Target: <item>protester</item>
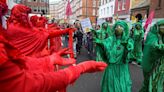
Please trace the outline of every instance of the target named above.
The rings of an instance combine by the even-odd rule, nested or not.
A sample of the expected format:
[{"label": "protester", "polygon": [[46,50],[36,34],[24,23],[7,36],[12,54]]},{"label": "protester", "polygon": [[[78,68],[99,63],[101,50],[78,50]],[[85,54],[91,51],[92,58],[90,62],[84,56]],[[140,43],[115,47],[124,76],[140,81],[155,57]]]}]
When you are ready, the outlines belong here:
[{"label": "protester", "polygon": [[80,26],[78,26],[76,31],[74,35],[74,37],[76,40],[77,41],[76,46],[76,50],[77,54],[80,54],[82,46],[83,40],[83,34]]},{"label": "protester", "polygon": [[[104,69],[106,65],[105,63],[100,63],[102,62],[97,63],[93,61],[86,62],[79,64],[80,65],[70,67],[56,72],[49,72],[45,73],[40,71],[32,71],[26,70],[26,69],[25,65],[26,61],[20,60],[16,57],[23,57],[21,56],[15,56],[17,53],[12,52],[15,50],[11,50],[12,45],[8,44],[8,41],[6,44],[6,42],[2,35],[0,37],[0,55],[4,57],[2,57],[0,58],[1,62],[0,63],[0,86],[1,86],[0,89],[2,92],[36,92],[54,92],[56,91],[64,88],[69,84],[73,83],[80,75],[81,74],[89,72],[100,71]],[[36,66],[38,66],[34,63],[31,65]],[[45,63],[42,63],[39,65],[43,64],[43,67]]]},{"label": "protester", "polygon": [[[94,39],[93,40],[99,39],[100,40],[104,40],[110,36],[111,36],[111,30],[109,25],[106,21],[104,24],[103,22],[101,29],[99,30],[93,30],[92,28],[92,32],[94,36],[93,37]],[[96,52],[96,61],[104,61],[105,60],[103,54],[104,56],[103,49],[99,44],[96,44],[95,50]]]},{"label": "protester", "polygon": [[143,60],[141,65],[142,65],[144,77],[144,80],[142,90],[141,88],[140,92],[163,92],[164,90],[164,84],[163,86],[164,80],[164,49],[164,20],[161,20],[154,24],[147,36],[144,46],[143,56]]},{"label": "protester", "polygon": [[93,37],[92,32],[89,32],[85,35],[87,35],[87,47],[88,53],[90,56],[93,55]]},{"label": "protester", "polygon": [[139,64],[141,64],[143,55],[142,48],[142,43],[144,36],[144,30],[141,23],[138,22],[134,24],[132,29],[131,32],[131,37],[133,40],[134,44],[134,48],[131,53],[132,54],[128,57],[131,58],[131,60],[135,61]]},{"label": "protester", "polygon": [[100,25],[97,25],[96,28],[96,30],[100,30]]},{"label": "protester", "polygon": [[113,35],[112,35],[104,40],[96,39],[97,44],[98,44],[105,49],[102,51],[104,52],[103,55],[106,60],[104,60],[108,65],[108,66],[105,70],[103,77],[101,88],[101,92],[131,92],[131,87],[132,83],[131,81],[129,69],[128,64],[129,61],[128,56],[129,53],[127,53],[133,49],[133,44],[129,38],[129,29],[127,23],[126,23],[123,21],[119,21],[115,23],[112,30]]},{"label": "protester", "polygon": [[[54,59],[58,59],[58,58],[51,56],[44,57],[40,58],[35,58],[26,56],[20,52],[19,53],[19,49],[15,48],[11,41],[8,41],[6,37],[9,37],[9,35],[4,32],[5,30],[2,26],[2,21],[0,21],[0,77],[0,91],[5,92],[54,92],[56,91],[64,88],[75,81],[80,75],[81,74],[89,72],[87,73],[89,73],[97,71],[103,71],[106,66],[106,64],[101,62],[97,63],[93,61],[90,61],[79,64],[76,66],[72,66],[56,72],[46,72],[40,71],[43,70],[40,68],[44,68],[44,69],[48,68],[47,65],[52,64],[51,62],[57,61]],[[7,9],[5,0],[1,0],[0,3],[0,20],[2,17],[8,9]],[[33,63],[30,65],[35,67],[34,68],[39,65],[39,70],[33,71],[35,70],[28,70],[29,66],[26,65],[27,62],[31,62],[32,59],[32,62],[42,61],[43,62],[39,64],[35,63]],[[27,25],[23,27],[30,27],[30,25],[28,24],[24,24]],[[21,16],[21,17],[25,17],[26,18],[25,16]],[[47,61],[45,60],[49,60],[49,62]],[[26,21],[25,19],[24,22]]]},{"label": "protester", "polygon": [[[47,50],[47,46],[48,40],[49,38],[53,38],[69,32],[70,31],[74,31],[74,29],[73,28],[62,30],[63,31],[56,29],[47,29],[43,27],[41,27],[45,25],[45,20],[38,21],[40,22],[40,23],[38,27],[32,27],[32,25],[29,21],[28,19],[28,15],[31,11],[32,10],[28,7],[23,5],[15,5],[11,11],[11,15],[8,21],[8,27],[7,34],[9,35],[8,40],[9,40],[13,43],[15,47],[19,49],[21,53],[26,55],[28,56],[39,57],[48,55],[51,53]],[[43,16],[42,18],[44,19]]]}]

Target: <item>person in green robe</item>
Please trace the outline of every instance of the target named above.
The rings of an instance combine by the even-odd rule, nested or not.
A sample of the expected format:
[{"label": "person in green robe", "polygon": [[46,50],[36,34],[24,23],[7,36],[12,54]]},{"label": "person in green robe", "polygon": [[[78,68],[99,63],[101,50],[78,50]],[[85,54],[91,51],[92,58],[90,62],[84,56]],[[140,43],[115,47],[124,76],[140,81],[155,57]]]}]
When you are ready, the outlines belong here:
[{"label": "person in green robe", "polygon": [[159,21],[151,27],[151,28],[147,36],[144,46],[143,56],[143,60],[141,64],[143,69],[144,79],[143,86],[140,92],[164,92],[164,20],[160,20],[162,21]]},{"label": "person in green robe", "polygon": [[141,23],[137,22],[138,23],[135,23],[131,31],[131,37],[134,43],[134,48],[131,53],[129,57],[130,59],[135,61],[139,64],[141,64],[143,55],[142,48],[142,44],[144,36],[144,30]]},{"label": "person in green robe", "polygon": [[131,92],[131,87],[132,83],[129,71],[128,61],[129,62],[128,56],[129,52],[133,50],[133,41],[130,39],[129,34],[129,29],[127,23],[123,21],[119,21],[117,22],[116,22],[112,29],[113,36],[108,37],[108,38],[103,41],[98,39],[96,39],[97,44],[99,44],[104,48],[103,53],[104,51],[104,56],[106,59],[106,61],[105,61],[108,65],[108,66],[105,70],[104,74],[103,75],[101,86],[101,92]]},{"label": "person in green robe", "polygon": [[[93,34],[93,39],[95,42],[96,39],[103,40],[107,38],[111,35],[111,30],[109,24],[106,22],[104,22],[101,27],[100,30],[95,30],[91,29],[91,30],[94,35]],[[103,55],[105,55],[103,53],[103,49],[100,45],[95,43],[96,45],[95,49],[96,55],[96,61],[105,61],[105,59]]]}]

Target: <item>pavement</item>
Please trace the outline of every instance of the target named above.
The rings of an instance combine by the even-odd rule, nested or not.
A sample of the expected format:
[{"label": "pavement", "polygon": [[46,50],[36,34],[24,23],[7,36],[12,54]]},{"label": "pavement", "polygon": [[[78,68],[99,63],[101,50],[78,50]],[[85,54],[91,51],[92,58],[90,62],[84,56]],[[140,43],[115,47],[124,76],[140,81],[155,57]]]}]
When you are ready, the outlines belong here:
[{"label": "pavement", "polygon": [[[100,73],[85,74],[80,77],[75,83],[71,85],[67,88],[67,92],[102,92],[100,91],[101,89],[101,85],[100,87],[101,79],[101,78],[103,74],[102,72],[98,72]],[[133,64],[129,64],[130,71],[131,75],[132,83],[132,92],[139,92],[140,87],[141,88],[143,80],[143,76],[142,72],[141,67],[140,67],[137,65]],[[95,55],[88,55],[86,49],[84,48],[82,48],[80,55],[77,56],[77,63],[83,62],[84,61],[92,59],[90,58],[95,58]]]}]

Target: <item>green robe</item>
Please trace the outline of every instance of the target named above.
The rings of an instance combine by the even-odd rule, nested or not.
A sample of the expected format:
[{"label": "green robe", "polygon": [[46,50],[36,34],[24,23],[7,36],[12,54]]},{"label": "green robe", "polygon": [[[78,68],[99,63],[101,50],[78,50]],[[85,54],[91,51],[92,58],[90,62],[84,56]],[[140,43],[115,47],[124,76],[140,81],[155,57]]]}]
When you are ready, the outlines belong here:
[{"label": "green robe", "polygon": [[121,25],[124,29],[123,36],[118,38],[118,37],[116,38],[115,34],[112,34],[114,35],[108,38],[104,40],[106,41],[97,40],[96,42],[100,44],[104,49],[104,58],[105,56],[107,60],[105,61],[108,65],[108,66],[105,70],[104,74],[103,75],[101,86],[101,92],[131,92],[131,86],[132,84],[130,76],[128,64],[128,60],[127,55],[128,57],[128,52],[132,50],[133,48],[133,44],[132,44],[130,39],[129,38],[129,31],[128,26],[125,22],[121,21],[118,21],[114,26],[112,32],[114,33],[116,27],[116,26]]},{"label": "green robe", "polygon": [[[110,27],[107,22],[103,23],[102,25],[100,29],[101,30],[95,30],[97,31],[93,30],[92,31],[94,34],[94,38],[93,36],[94,39],[94,43],[96,39],[98,39],[102,41],[111,35],[110,31],[111,33]],[[103,55],[104,55],[103,50],[103,46],[102,48],[99,44],[95,43],[96,45],[95,49],[96,53],[96,61],[105,61],[105,59]],[[108,25],[108,26],[106,30],[103,28],[103,25],[106,24]]]},{"label": "green robe", "polygon": [[140,92],[164,92],[164,36],[162,39],[162,37],[159,33],[158,26],[162,24],[164,24],[164,20],[157,22],[150,30],[146,39],[145,46],[144,45],[144,50],[143,55],[144,53],[142,64],[143,71],[144,77],[144,81],[142,89],[141,88]]},{"label": "green robe", "polygon": [[136,60],[137,63],[141,63],[142,61],[143,52],[142,51],[142,43],[144,36],[144,31],[142,27],[142,24],[140,23],[135,23],[134,26],[135,26],[138,25],[141,27],[141,30],[138,30],[134,27],[132,28],[134,28],[132,32],[131,37],[133,40],[134,44],[134,48],[130,54],[131,54],[129,58],[133,60]]}]

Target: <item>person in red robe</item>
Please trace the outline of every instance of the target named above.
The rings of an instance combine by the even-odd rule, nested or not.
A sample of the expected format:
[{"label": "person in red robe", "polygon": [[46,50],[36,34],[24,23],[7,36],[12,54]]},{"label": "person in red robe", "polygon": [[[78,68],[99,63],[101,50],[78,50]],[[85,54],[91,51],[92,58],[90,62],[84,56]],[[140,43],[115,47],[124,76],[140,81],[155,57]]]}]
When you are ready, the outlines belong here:
[{"label": "person in red robe", "polygon": [[[58,53],[53,53],[52,55],[48,56],[47,57],[42,59],[42,58],[38,60],[36,59],[34,60],[39,62],[33,62],[32,62],[31,58],[27,57],[23,59],[27,59],[25,60],[29,61],[31,62],[27,62],[26,65],[27,66],[29,67],[26,69],[30,70],[34,70],[41,71],[39,70],[46,72],[54,71],[54,65],[68,65],[75,64],[76,62],[76,60],[72,58],[63,58],[59,56],[61,56],[66,53],[64,52],[68,49],[63,49],[63,50],[56,52]],[[1,4],[1,9],[0,7],[1,11],[1,16],[5,14],[7,10],[8,9],[6,4],[2,3]],[[2,31],[0,32],[7,35],[6,39],[7,38],[11,38],[9,37],[13,38],[11,36],[15,34],[9,35],[11,34],[7,31],[3,31],[5,30]],[[30,10],[29,8],[25,7],[23,7],[27,10],[26,12]],[[21,35],[24,37],[27,37],[30,35],[25,36],[27,35],[26,34]],[[47,65],[45,66],[49,68],[43,68],[41,67],[45,67],[40,65]],[[26,18],[24,17],[27,15],[23,14],[25,15],[22,14],[22,17]],[[32,63],[36,63],[35,66],[31,66],[34,64]],[[30,23],[29,25],[27,24],[26,26],[30,26]],[[12,43],[15,41],[9,41]],[[15,48],[17,45],[14,44]],[[21,22],[23,22],[27,21],[25,20],[23,21]],[[16,29],[14,29],[17,31],[20,31]],[[28,56],[29,55],[23,54],[24,55]],[[43,61],[48,61],[46,62],[41,62]],[[18,25],[21,23],[17,23]],[[23,9],[24,10],[19,10],[21,11],[25,10]],[[13,22],[16,23],[16,21]],[[16,35],[15,38],[17,38]],[[24,44],[27,46],[26,44],[28,43]],[[22,51],[22,49],[19,50]],[[52,60],[53,62],[53,63],[51,62]],[[19,45],[18,42],[17,44]],[[45,64],[40,64],[43,63]],[[15,12],[14,10],[13,12]],[[19,27],[18,29],[20,29]],[[32,36],[34,36],[33,34]],[[27,38],[23,38],[25,39]],[[23,49],[25,49],[24,47]],[[6,33],[7,32],[9,33]]]},{"label": "person in red robe", "polygon": [[[2,31],[6,30],[2,27],[2,21],[0,21],[0,92],[54,92],[57,90],[63,89],[64,88],[75,81],[81,74],[104,70],[107,65],[105,63],[101,62],[90,61],[81,63],[76,66],[72,66],[56,72],[51,72],[35,71],[25,69],[29,67],[26,66],[27,61],[29,62],[33,62],[40,61],[43,62],[38,65],[43,66],[39,68],[47,68],[46,66],[47,64],[46,63],[53,63],[53,60],[56,58],[50,56],[39,58],[30,57],[22,54],[10,41],[8,41],[6,37],[10,37]],[[1,0],[0,3],[0,20],[4,13],[2,13],[6,10],[7,10],[5,6],[5,1]],[[32,66],[36,66],[37,63],[33,63]],[[46,61],[47,58],[50,61],[48,62]]]},{"label": "person in red robe", "polygon": [[31,11],[32,10],[28,7],[23,5],[17,4],[19,5],[14,6],[12,10],[11,11],[11,15],[9,19],[8,20],[8,28],[7,33],[9,36],[8,40],[12,42],[16,48],[18,48],[22,54],[24,54],[28,56],[39,57],[49,55],[49,53],[47,49],[47,42],[49,38],[52,38],[61,35],[70,31],[74,31],[74,29],[72,28],[67,29],[60,31],[62,30],[55,30],[47,31],[47,29],[43,28],[37,28],[32,26],[31,22],[29,22],[28,15]]},{"label": "person in red robe", "polygon": [[[48,24],[47,21],[47,19],[46,18],[42,16],[40,17],[36,15],[33,16],[31,16],[30,19],[31,22],[34,27],[41,28],[46,28],[48,32],[49,31],[56,30],[60,30],[60,28],[56,26],[58,25],[55,23]],[[48,47],[50,51],[50,55],[51,54],[55,52],[57,52],[62,49],[62,44],[61,46],[62,43],[60,35],[59,36],[52,38],[51,37],[48,45],[50,45]],[[47,23],[47,27],[46,25]]]},{"label": "person in red robe", "polygon": [[[50,41],[50,53],[58,52],[58,51],[62,49],[62,41],[61,36],[59,36],[57,37],[51,38]],[[56,25],[58,24],[53,23],[52,24],[48,24],[48,28],[61,29]]]},{"label": "person in red robe", "polygon": [[[88,73],[97,71],[101,71],[105,69],[106,65],[105,63],[101,62],[90,61],[81,63],[76,66],[72,66],[64,69],[65,70],[60,70],[56,72],[49,72],[45,73],[41,71],[32,71],[26,70],[26,59],[22,59],[25,57],[21,54],[18,53],[20,52],[16,50],[3,36],[4,35],[0,35],[0,78],[0,91],[3,92],[54,92],[61,89],[65,88],[70,84],[74,82],[80,75],[84,73]],[[31,60],[35,60],[38,58],[32,59],[31,57]],[[35,63],[33,63],[33,66],[35,66]],[[45,63],[41,63],[39,64],[43,64]],[[44,61],[45,60],[41,61],[44,62]]]}]

